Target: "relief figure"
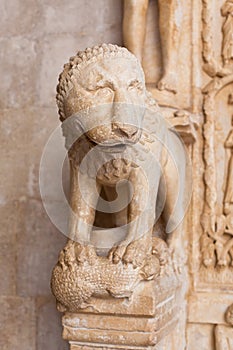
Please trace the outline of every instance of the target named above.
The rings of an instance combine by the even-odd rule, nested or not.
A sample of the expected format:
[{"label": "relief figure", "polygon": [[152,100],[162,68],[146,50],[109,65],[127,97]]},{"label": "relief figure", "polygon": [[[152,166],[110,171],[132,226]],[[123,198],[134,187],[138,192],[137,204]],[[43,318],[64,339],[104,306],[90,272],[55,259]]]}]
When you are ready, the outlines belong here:
[{"label": "relief figure", "polygon": [[229,158],[227,171],[226,186],[224,198],[224,212],[226,215],[232,212],[233,210],[233,115],[232,117],[232,127],[227,137],[224,145],[226,149],[227,150],[228,150],[230,154],[230,158]]},{"label": "relief figure", "polygon": [[[157,85],[159,90],[166,90],[175,93],[177,92],[177,81],[176,76],[178,52],[179,48],[182,20],[182,12],[180,0],[158,0],[159,12],[159,26],[163,64],[163,75]],[[124,0],[123,38],[124,45],[142,61],[144,43],[146,32],[146,20],[149,0]]]},{"label": "relief figure", "polygon": [[226,66],[232,63],[233,55],[233,1],[231,0],[227,0],[223,5],[221,9],[221,12],[222,16],[226,18],[223,24],[222,29],[223,35],[222,50],[222,54],[224,65]]},{"label": "relief figure", "polygon": [[[57,90],[57,101],[70,162],[70,203],[69,240],[60,255],[58,264],[53,271],[52,288],[57,299],[67,310],[76,310],[81,307],[87,307],[88,301],[93,294],[103,295],[107,293],[118,298],[129,297],[139,282],[153,279],[159,275],[161,265],[171,265],[174,275],[180,275],[183,266],[182,225],[187,202],[186,179],[187,161],[185,149],[177,134],[169,129],[155,101],[146,89],[144,73],[138,59],[125,48],[109,44],[105,44],[84,50],[72,58],[61,73]],[[97,247],[91,239],[96,219],[98,205],[102,204],[101,193],[112,203],[113,192],[126,184],[126,192],[132,196],[118,219],[119,210],[113,210],[115,221],[113,228],[115,237],[115,244],[109,244],[107,235],[102,239],[109,248],[106,256],[98,256]],[[157,235],[156,222],[161,213],[164,224],[164,240]],[[125,235],[123,239],[117,238],[123,228]]]}]

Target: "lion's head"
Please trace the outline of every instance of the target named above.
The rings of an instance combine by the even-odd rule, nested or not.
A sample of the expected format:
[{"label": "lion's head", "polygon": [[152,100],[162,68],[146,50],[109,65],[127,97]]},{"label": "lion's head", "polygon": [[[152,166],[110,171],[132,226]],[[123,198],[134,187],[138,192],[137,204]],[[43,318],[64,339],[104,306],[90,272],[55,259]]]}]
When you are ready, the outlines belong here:
[{"label": "lion's head", "polygon": [[76,115],[82,128],[89,140],[97,144],[112,146],[120,145],[124,145],[128,143],[135,143],[140,139],[142,123],[148,99],[148,95],[146,91],[144,74],[141,66],[137,58],[126,49],[116,45],[104,44],[103,45],[87,49],[71,58],[69,63],[64,66],[64,69],[59,78],[59,83],[57,87],[57,101],[61,122],[71,116]]}]

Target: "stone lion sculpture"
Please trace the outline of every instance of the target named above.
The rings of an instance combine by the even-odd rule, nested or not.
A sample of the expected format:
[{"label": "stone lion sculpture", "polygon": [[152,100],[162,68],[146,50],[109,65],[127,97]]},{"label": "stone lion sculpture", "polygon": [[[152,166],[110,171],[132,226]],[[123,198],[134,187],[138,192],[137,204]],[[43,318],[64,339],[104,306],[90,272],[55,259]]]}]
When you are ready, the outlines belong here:
[{"label": "stone lion sculpture", "polygon": [[[61,296],[65,293],[64,280],[68,281],[69,286],[73,284],[72,291],[66,299],[75,295],[74,308],[81,307],[96,290],[104,289],[113,296],[121,297],[131,294],[139,280],[152,278],[158,275],[158,267],[167,263],[169,250],[175,262],[182,252],[180,232],[180,223],[184,215],[186,157],[182,143],[176,134],[168,128],[156,103],[146,89],[144,74],[138,59],[126,49],[116,45],[104,44],[77,53],[65,66],[60,76],[57,91],[57,102],[70,162],[70,203],[71,211],[69,225],[69,239],[59,258],[59,262],[53,271],[52,286],[54,294],[63,305],[68,305],[72,309],[72,305]],[[99,199],[105,204],[114,202],[117,188],[122,186],[129,199],[127,205],[113,210],[110,216],[114,218],[113,227],[123,226],[125,231],[124,239],[119,239],[116,234],[115,243],[109,246],[107,257],[99,256],[91,240],[91,233],[96,220]],[[165,226],[165,242],[157,235],[156,223],[160,213]]]}]

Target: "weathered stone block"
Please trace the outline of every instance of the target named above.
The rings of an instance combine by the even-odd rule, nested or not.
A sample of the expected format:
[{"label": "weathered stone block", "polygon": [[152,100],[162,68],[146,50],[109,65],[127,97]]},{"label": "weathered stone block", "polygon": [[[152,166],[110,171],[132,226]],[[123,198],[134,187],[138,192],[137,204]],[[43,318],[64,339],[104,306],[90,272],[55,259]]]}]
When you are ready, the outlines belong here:
[{"label": "weathered stone block", "polygon": [[207,350],[214,349],[215,347],[213,333],[213,325],[207,324],[193,324],[189,323],[187,327],[187,350],[192,350],[196,349]]},{"label": "weathered stone block", "polygon": [[[2,238],[1,240],[0,247],[0,266],[2,267],[0,270],[0,281],[1,279],[0,288],[0,295],[14,295],[16,291],[16,270],[15,261],[16,257],[15,248],[15,242],[10,243],[2,242]],[[1,231],[0,235],[2,235]]]},{"label": "weathered stone block", "polygon": [[62,330],[60,314],[56,311],[55,304],[55,300],[48,298],[38,298],[37,301],[37,350],[43,350],[47,349],[52,350],[69,350],[68,342],[62,340],[61,337]]},{"label": "weathered stone block", "polygon": [[77,50],[77,39],[73,35],[67,34],[61,34],[58,36],[50,35],[46,36],[44,40],[40,44],[40,50],[42,54],[42,61],[38,73],[37,89],[39,98],[37,104],[41,106],[48,106],[46,107],[54,106],[55,102],[56,90],[57,78],[60,71],[63,65],[68,59],[70,55],[74,55]]},{"label": "weathered stone block", "polygon": [[6,34],[9,36],[12,35],[25,35],[25,36],[38,34],[43,27],[43,22],[41,2],[34,0],[27,0],[23,1],[17,0],[12,1],[2,0],[0,4],[1,19],[0,28],[1,35]]},{"label": "weathered stone block", "polygon": [[22,204],[21,220],[22,224],[18,233],[17,256],[17,291],[19,295],[26,296],[33,296],[46,295],[50,294],[50,277],[52,269],[57,259],[57,255],[62,246],[64,246],[66,239],[63,235],[59,233],[50,221],[40,201],[31,199]]},{"label": "weathered stone block", "polygon": [[225,318],[225,314],[227,309],[232,302],[232,295],[227,293],[219,292],[215,292],[213,291],[209,293],[205,292],[196,293],[190,296],[188,306],[188,321],[192,323],[200,323],[215,324],[217,323],[222,324],[226,323]]},{"label": "weathered stone block", "polygon": [[3,202],[14,199],[17,200],[26,196],[40,198],[38,182],[39,182],[39,167],[44,148],[49,137],[54,130],[58,125],[58,118],[55,108],[27,108],[14,110],[10,109],[4,110],[0,112],[1,123],[0,127],[1,139],[1,143],[2,147],[0,151],[1,160],[4,166],[0,167],[0,176],[8,181],[1,181],[0,189]]},{"label": "weathered stone block", "polygon": [[143,350],[143,348],[139,347],[128,347],[122,346],[124,347],[118,346],[110,347],[106,347],[102,345],[97,344],[90,346],[92,345],[84,345],[72,342],[70,346],[70,350]]},{"label": "weathered stone block", "polygon": [[[85,310],[80,310],[80,313],[66,313],[63,318],[63,338],[68,340],[78,346],[82,345],[88,349],[95,345],[100,348],[135,349],[149,349],[151,348],[160,349],[161,344],[172,344],[163,339],[174,330],[183,311],[179,310],[177,299],[177,295],[174,294],[174,290],[180,290],[172,278],[162,278],[160,280],[142,283],[134,292],[133,300],[108,298],[91,298],[89,302],[90,307]],[[167,346],[167,349],[173,349]]]},{"label": "weathered stone block", "polygon": [[25,349],[36,350],[36,325],[35,306],[34,302],[31,298],[9,297],[0,297],[1,308],[0,319],[0,346],[1,350],[20,350]]},{"label": "weathered stone block", "polygon": [[18,220],[17,219],[18,211],[17,207],[17,203],[12,201],[6,203],[5,200],[2,196],[0,203],[0,216],[1,220],[0,239],[0,267],[1,265],[0,274],[0,295],[15,295],[16,289],[16,236]]},{"label": "weathered stone block", "polygon": [[[121,40],[121,17],[122,5],[121,1],[109,0],[99,0],[97,7],[95,2],[78,2],[73,0],[66,3],[59,1],[45,1],[44,3],[45,29],[46,33],[55,34],[65,33],[74,34],[78,37],[84,37],[86,41],[90,40],[92,38],[94,45],[98,42],[101,34],[105,33],[105,41],[115,42],[115,39]],[[96,23],[95,30],[93,33],[93,23]],[[77,40],[77,44],[79,45],[79,40]],[[91,12],[91,16],[87,15]],[[111,35],[111,39],[107,37]],[[64,27],[64,21],[66,24]]]},{"label": "weathered stone block", "polygon": [[15,108],[24,107],[33,104],[36,99],[36,81],[38,69],[38,65],[40,61],[37,51],[37,45],[36,41],[16,36],[9,38],[0,38],[0,44],[1,48],[0,57],[1,66],[0,64],[1,85],[5,88],[1,89],[0,104],[1,109],[4,108]]}]

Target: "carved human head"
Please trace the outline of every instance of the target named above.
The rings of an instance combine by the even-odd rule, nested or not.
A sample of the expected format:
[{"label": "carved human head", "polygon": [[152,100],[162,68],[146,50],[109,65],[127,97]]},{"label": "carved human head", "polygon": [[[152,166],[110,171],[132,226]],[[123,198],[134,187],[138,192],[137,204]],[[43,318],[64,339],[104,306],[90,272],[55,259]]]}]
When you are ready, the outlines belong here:
[{"label": "carved human head", "polygon": [[229,306],[226,312],[225,317],[226,321],[229,325],[233,326],[233,304]]},{"label": "carved human head", "polygon": [[59,83],[57,87],[57,101],[61,122],[70,117],[76,115],[87,137],[92,141],[98,144],[110,145],[130,143],[135,143],[140,139],[142,122],[145,112],[147,95],[146,93],[144,73],[137,58],[126,49],[116,45],[106,44],[86,49],[70,59],[69,63],[64,66],[64,69],[59,78]]}]

